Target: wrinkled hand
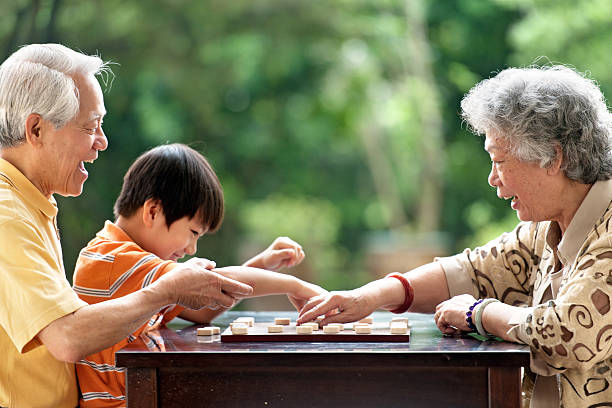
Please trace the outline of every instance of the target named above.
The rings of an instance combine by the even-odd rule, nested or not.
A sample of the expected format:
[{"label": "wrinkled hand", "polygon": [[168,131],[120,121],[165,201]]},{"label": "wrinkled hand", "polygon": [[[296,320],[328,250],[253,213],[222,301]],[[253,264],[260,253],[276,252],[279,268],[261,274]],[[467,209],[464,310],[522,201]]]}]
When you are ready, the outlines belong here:
[{"label": "wrinkled hand", "polygon": [[463,331],[467,332],[471,331],[466,322],[466,313],[471,305],[477,301],[473,296],[466,294],[456,296],[437,305],[434,317],[436,324],[441,332],[445,334],[455,334]]},{"label": "wrinkled hand", "polygon": [[308,300],[316,296],[320,295],[324,295],[330,293],[318,285],[297,279],[299,284],[298,289],[294,292],[287,295],[289,300],[292,304],[299,312]]},{"label": "wrinkled hand", "polygon": [[161,277],[156,283],[168,292],[173,303],[196,310],[206,307],[213,309],[221,307],[228,308],[233,306],[237,298],[250,295],[254,289],[250,286],[208,270],[215,267],[214,262],[199,258],[192,258],[186,262],[179,264],[170,272]]},{"label": "wrinkled hand", "polygon": [[319,316],[325,315],[325,318],[320,322],[321,326],[331,323],[337,323],[353,322],[369,315],[377,309],[379,305],[374,301],[375,294],[367,288],[364,287],[348,291],[336,291],[323,295],[317,296],[311,299],[302,307],[297,321],[298,324],[314,320]]},{"label": "wrinkled hand", "polygon": [[277,271],[285,267],[291,267],[301,263],[305,256],[305,253],[300,245],[288,237],[277,237],[270,246],[257,256],[247,265],[269,270]]}]

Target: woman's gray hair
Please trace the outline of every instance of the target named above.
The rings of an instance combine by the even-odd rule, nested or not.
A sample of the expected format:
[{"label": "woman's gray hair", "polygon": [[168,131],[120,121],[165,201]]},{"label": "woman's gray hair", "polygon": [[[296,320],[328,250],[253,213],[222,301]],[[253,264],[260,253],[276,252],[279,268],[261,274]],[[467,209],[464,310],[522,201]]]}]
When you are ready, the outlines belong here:
[{"label": "woman's gray hair", "polygon": [[482,81],[472,88],[461,102],[462,116],[471,130],[478,134],[484,134],[492,130],[509,142],[513,154],[521,161],[538,163],[544,169],[553,163],[559,147],[563,154],[562,168],[568,178],[586,184],[612,178],[612,157],[611,153],[612,119],[603,95],[596,83],[568,67],[556,65],[543,67],[511,68],[502,71],[494,77]]},{"label": "woman's gray hair", "polygon": [[89,75],[105,75],[104,79],[113,74],[107,62],[103,62],[98,56],[89,56],[58,44],[33,44],[22,47],[11,55],[0,67],[0,148],[13,147],[25,142],[25,120],[29,114],[36,113],[53,123],[56,129],[62,127],[77,115],[79,108],[79,97],[78,90],[71,76],[76,74]]}]

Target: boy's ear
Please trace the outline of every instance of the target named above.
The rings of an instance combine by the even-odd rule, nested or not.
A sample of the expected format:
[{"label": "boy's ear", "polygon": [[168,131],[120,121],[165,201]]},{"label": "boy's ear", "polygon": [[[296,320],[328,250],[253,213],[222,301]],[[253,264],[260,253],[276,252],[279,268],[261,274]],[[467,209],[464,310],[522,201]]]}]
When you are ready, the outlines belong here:
[{"label": "boy's ear", "polygon": [[155,223],[159,222],[163,217],[163,209],[160,201],[152,198],[145,200],[143,205],[142,220],[144,225],[149,228],[153,227]]}]

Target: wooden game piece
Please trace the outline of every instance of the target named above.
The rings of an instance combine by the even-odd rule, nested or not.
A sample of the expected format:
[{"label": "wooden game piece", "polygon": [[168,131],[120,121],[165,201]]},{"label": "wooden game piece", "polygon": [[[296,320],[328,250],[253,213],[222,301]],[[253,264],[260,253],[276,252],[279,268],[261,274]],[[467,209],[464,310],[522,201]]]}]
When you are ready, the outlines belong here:
[{"label": "wooden game piece", "polygon": [[242,323],[235,323],[235,324],[231,326],[232,335],[233,334],[248,334],[248,324]]},{"label": "wooden game piece", "polygon": [[372,324],[373,322],[373,318],[371,317],[366,317],[364,318],[360,320],[359,319],[359,323],[363,323]]},{"label": "wooden game piece", "polygon": [[393,317],[391,320],[390,324],[398,322],[404,323],[408,324],[409,320],[408,318],[404,317]]},{"label": "wooden game piece", "polygon": [[312,325],[300,325],[295,327],[298,334],[312,334],[313,330],[313,329]]},{"label": "wooden game piece", "polygon": [[282,325],[287,326],[285,325],[290,325],[290,318],[282,317],[276,317],[274,320],[274,324],[277,325]]},{"label": "wooden game piece", "polygon": [[240,317],[236,319],[235,318],[234,322],[241,323],[246,323],[249,327],[253,327],[254,325],[254,317]]},{"label": "wooden game piece", "polygon": [[283,326],[281,325],[271,325],[269,326],[268,327],[268,333],[279,333],[283,332]]},{"label": "wooden game piece", "polygon": [[369,324],[365,323],[353,323],[352,327],[356,332],[357,327],[362,326],[369,326]]},{"label": "wooden game piece", "polygon": [[319,324],[315,322],[307,322],[302,324],[303,325],[307,325],[312,326],[314,332],[315,331],[319,330]]},{"label": "wooden game piece", "polygon": [[363,324],[355,326],[355,333],[360,334],[371,334],[372,330],[370,325],[368,324]]},{"label": "wooden game piece", "polygon": [[197,328],[197,335],[200,336],[211,336],[215,334],[214,332],[214,328],[212,327],[203,327],[201,328]]},{"label": "wooden game piece", "polygon": [[211,326],[213,330],[213,335],[217,335],[220,334],[220,328],[217,326]]},{"label": "wooden game piece", "polygon": [[407,334],[408,329],[408,325],[406,323],[402,322],[392,322],[390,325],[390,330],[391,334]]},{"label": "wooden game piece", "polygon": [[342,323],[331,323],[326,326],[338,326],[340,331],[344,330],[345,329],[345,325]]},{"label": "wooden game piece", "polygon": [[336,334],[340,332],[340,326],[331,324],[329,325],[327,325],[323,326],[323,332],[327,334]]}]

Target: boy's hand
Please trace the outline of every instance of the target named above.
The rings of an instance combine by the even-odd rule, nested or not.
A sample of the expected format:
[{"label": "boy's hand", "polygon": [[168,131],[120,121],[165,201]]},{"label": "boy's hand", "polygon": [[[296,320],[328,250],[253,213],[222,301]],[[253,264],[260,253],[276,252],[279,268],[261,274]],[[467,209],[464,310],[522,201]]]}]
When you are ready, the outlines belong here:
[{"label": "boy's hand", "polygon": [[291,267],[300,263],[305,257],[304,251],[300,245],[288,237],[278,237],[268,248],[244,264],[246,266],[276,271],[284,267]]},{"label": "boy's hand", "polygon": [[299,312],[304,305],[309,299],[315,296],[327,294],[328,291],[317,285],[296,278],[297,282],[296,289],[292,292],[287,294],[289,300]]}]

